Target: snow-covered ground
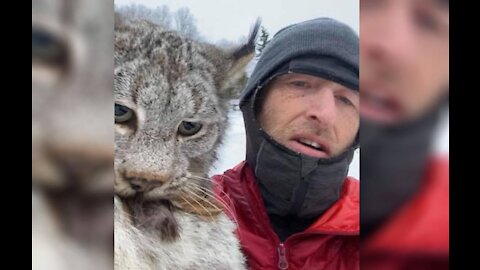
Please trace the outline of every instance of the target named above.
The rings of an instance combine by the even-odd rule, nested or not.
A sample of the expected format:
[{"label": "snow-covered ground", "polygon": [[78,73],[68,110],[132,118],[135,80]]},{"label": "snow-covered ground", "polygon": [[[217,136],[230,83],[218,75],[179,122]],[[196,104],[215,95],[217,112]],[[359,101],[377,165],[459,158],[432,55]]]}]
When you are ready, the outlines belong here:
[{"label": "snow-covered ground", "polygon": [[[239,100],[231,100],[231,109],[229,115],[229,127],[228,127],[224,142],[219,151],[219,157],[209,175],[220,174],[236,165],[245,159],[246,142],[244,125],[242,113],[236,105]],[[355,153],[354,158],[350,166],[349,175],[359,179],[359,152],[358,149]]]}]

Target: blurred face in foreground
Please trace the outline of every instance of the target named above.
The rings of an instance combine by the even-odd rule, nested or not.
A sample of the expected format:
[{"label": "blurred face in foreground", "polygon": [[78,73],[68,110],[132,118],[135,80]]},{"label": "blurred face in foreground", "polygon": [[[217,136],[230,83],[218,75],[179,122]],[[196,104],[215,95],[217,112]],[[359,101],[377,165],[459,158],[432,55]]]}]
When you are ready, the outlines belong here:
[{"label": "blurred face in foreground", "polygon": [[387,124],[394,124],[418,118],[436,105],[447,94],[449,81],[449,0],[360,0],[360,59],[361,115],[366,119]]}]

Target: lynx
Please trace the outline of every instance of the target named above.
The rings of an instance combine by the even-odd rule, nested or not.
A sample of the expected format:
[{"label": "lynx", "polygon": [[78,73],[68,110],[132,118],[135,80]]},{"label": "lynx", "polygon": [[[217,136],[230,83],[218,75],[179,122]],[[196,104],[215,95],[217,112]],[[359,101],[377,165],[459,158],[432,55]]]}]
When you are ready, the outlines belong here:
[{"label": "lynx", "polygon": [[115,25],[115,59],[114,82],[115,108],[115,200],[115,269],[245,269],[245,263],[235,233],[235,224],[225,213],[221,203],[215,196],[207,174],[216,158],[216,151],[221,143],[227,126],[228,96],[232,88],[240,87],[245,75],[245,67],[254,56],[255,40],[259,26],[258,21],[251,33],[246,44],[230,51],[205,43],[188,39],[175,32],[164,29],[147,21],[132,21],[117,15]]}]

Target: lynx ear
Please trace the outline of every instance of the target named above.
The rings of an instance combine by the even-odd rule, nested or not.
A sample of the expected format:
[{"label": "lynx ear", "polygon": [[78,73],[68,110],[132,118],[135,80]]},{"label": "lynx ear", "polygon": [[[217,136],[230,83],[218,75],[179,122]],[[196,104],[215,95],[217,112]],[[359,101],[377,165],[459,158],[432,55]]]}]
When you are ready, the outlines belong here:
[{"label": "lynx ear", "polygon": [[220,84],[220,90],[222,94],[229,93],[233,94],[235,88],[241,87],[245,84],[246,80],[245,68],[255,55],[255,48],[258,32],[261,24],[261,20],[262,19],[258,18],[255,23],[250,32],[247,42],[238,48],[234,49],[234,51],[230,53],[229,57],[230,59],[230,63],[229,67],[226,71],[226,75],[222,78],[224,78]]}]

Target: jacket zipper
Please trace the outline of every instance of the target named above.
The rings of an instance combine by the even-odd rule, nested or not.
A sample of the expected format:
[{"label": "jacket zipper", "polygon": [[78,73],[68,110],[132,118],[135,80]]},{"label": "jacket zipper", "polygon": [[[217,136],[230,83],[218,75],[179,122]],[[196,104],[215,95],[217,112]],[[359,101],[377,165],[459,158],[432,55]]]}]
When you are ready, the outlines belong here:
[{"label": "jacket zipper", "polygon": [[280,243],[278,247],[278,256],[279,254],[278,268],[281,270],[287,270],[289,266],[288,261],[286,255],[286,249],[283,243]]}]

